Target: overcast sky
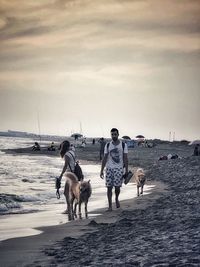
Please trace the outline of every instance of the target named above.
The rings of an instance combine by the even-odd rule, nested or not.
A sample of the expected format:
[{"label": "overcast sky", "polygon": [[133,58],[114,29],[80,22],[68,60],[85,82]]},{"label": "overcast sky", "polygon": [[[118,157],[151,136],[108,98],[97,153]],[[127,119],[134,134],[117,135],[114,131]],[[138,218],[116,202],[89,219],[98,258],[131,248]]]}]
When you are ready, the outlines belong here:
[{"label": "overcast sky", "polygon": [[128,135],[133,138],[138,134],[142,134],[148,138],[155,138],[168,139],[170,131],[175,133],[175,138],[179,140],[184,139],[192,140],[200,138],[200,23],[200,0],[194,0],[55,0],[0,0],[0,130],[18,130],[38,133],[38,117],[42,134],[68,135],[75,131],[80,131],[80,124],[84,135],[89,136],[109,136],[111,127],[117,127],[121,135]]}]

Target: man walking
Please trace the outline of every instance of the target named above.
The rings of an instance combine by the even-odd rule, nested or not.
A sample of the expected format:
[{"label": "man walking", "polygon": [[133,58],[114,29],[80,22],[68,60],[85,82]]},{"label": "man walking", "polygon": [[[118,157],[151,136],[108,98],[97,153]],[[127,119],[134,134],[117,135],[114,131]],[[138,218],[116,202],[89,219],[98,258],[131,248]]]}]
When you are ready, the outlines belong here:
[{"label": "man walking", "polygon": [[108,202],[109,208],[108,206],[108,211],[112,211],[112,190],[114,186],[115,188],[115,198],[116,208],[119,208],[120,206],[119,200],[120,188],[122,185],[123,180],[124,168],[125,166],[125,175],[127,175],[128,171],[128,156],[127,158],[128,150],[127,145],[118,139],[119,135],[118,129],[112,127],[111,131],[111,135],[112,141],[106,144],[105,146],[104,153],[104,157],[102,161],[100,176],[103,180],[104,176],[104,168],[106,165],[106,180],[107,194]]}]

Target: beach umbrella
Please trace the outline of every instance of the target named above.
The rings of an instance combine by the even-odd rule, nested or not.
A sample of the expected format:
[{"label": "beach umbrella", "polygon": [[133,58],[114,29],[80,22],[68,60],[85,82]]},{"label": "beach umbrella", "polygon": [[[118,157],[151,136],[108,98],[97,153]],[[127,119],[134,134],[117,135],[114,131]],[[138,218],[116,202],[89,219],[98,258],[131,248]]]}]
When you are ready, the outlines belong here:
[{"label": "beach umbrella", "polygon": [[70,136],[72,137],[76,138],[74,139],[76,140],[84,135],[80,134],[81,133],[74,133]]},{"label": "beach umbrella", "polygon": [[200,145],[200,140],[195,140],[191,142],[190,141],[189,145]]},{"label": "beach umbrella", "polygon": [[131,140],[132,139],[128,136],[123,136],[122,138],[127,140]]},{"label": "beach umbrella", "polygon": [[187,144],[187,146],[190,142],[186,140],[181,140],[180,143],[183,144]]},{"label": "beach umbrella", "polygon": [[137,135],[136,138],[146,138],[142,135]]}]

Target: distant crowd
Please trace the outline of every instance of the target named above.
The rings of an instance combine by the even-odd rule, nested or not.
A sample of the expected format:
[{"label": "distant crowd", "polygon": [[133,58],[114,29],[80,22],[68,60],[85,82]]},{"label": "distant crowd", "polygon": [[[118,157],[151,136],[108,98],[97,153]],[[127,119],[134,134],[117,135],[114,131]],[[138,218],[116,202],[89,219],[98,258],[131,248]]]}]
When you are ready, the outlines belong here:
[{"label": "distant crowd", "polygon": [[[92,140],[92,145],[96,145],[96,140],[99,144],[99,160],[101,161],[103,158],[104,154],[104,150],[106,142],[106,140],[102,137],[97,140],[94,138]],[[167,155],[163,155],[157,160],[164,160],[175,159],[180,158],[178,154],[169,154]],[[145,140],[140,140],[137,144],[137,146],[142,147],[146,147],[151,148],[155,146],[153,143],[149,143]],[[76,145],[71,144],[72,148],[70,149],[74,150],[76,149],[74,148],[79,146],[84,148],[87,144],[86,139],[86,137],[82,138],[82,139],[80,144],[74,144]],[[194,148],[193,155],[194,156],[200,156],[200,144],[196,144]],[[35,142],[32,148],[32,151],[40,151],[41,149],[41,148],[38,142]],[[48,151],[56,151],[56,148],[56,147],[53,141],[47,148]],[[134,147],[136,144],[137,143],[131,143],[126,140],[124,142],[126,143],[128,147]],[[60,147],[57,148],[59,151],[60,149]]]}]

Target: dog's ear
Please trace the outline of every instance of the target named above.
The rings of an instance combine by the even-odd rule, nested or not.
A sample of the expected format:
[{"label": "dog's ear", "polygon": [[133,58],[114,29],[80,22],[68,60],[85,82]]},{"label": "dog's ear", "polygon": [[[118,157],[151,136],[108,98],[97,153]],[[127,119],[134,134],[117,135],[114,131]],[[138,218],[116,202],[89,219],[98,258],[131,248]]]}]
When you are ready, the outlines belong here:
[{"label": "dog's ear", "polygon": [[90,183],[90,180],[88,180],[88,183]]}]

